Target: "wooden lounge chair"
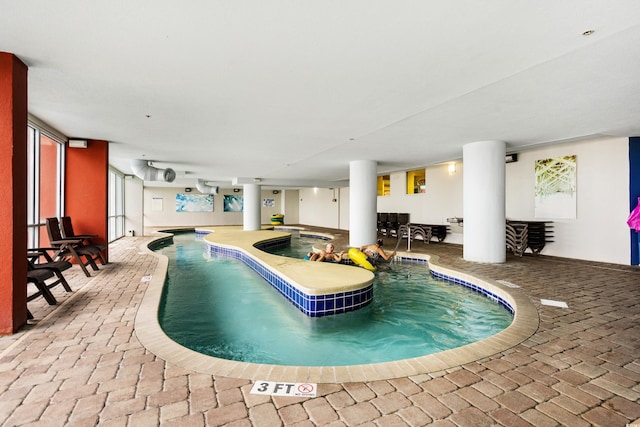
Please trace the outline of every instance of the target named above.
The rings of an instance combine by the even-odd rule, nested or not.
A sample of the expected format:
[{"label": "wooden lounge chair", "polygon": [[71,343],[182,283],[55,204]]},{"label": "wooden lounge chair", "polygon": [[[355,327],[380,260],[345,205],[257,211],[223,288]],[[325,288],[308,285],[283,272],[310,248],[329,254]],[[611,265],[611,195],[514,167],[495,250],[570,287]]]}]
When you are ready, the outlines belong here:
[{"label": "wooden lounge chair", "polygon": [[56,305],[57,301],[49,289],[45,281],[50,278],[54,277],[54,273],[50,270],[40,269],[42,270],[27,270],[27,283],[33,283],[39,291],[31,295],[27,296],[27,301],[31,301],[36,298],[40,296],[44,297],[47,302],[51,305]]},{"label": "wooden lounge chair", "polygon": [[404,225],[406,227],[409,223],[409,214],[407,213],[398,213],[396,216],[395,224],[394,225],[389,227],[389,232],[391,237],[398,237],[400,234],[400,227]]},{"label": "wooden lounge chair", "polygon": [[96,243],[92,240],[97,238],[98,236],[94,234],[81,234],[79,235],[74,233],[72,222],[70,216],[65,216],[61,218],[61,230],[64,238],[77,238],[82,239],[84,246],[88,248],[94,255],[94,259],[95,261],[99,260],[103,266],[107,264],[102,252],[107,249],[107,245]]},{"label": "wooden lounge chair", "polygon": [[78,238],[69,239],[63,238],[59,226],[58,218],[46,218],[46,227],[48,232],[50,245],[56,249],[52,258],[55,260],[65,260],[74,259],[80,266],[87,277],[91,276],[86,267],[88,264],[94,271],[99,271],[94,259],[95,256],[94,251],[83,246],[82,239]]},{"label": "wooden lounge chair", "polygon": [[387,219],[384,236],[395,237],[397,232],[398,224],[397,219],[399,214],[395,213],[388,213],[387,218]]},{"label": "wooden lounge chair", "polygon": [[28,263],[28,270],[48,270],[54,273],[58,280],[46,286],[50,289],[59,284],[61,284],[67,292],[73,292],[62,272],[72,267],[72,265],[69,261],[63,260],[54,261],[48,251],[55,251],[55,248],[36,248],[34,249],[29,249],[27,253]]},{"label": "wooden lounge chair", "polygon": [[377,234],[380,235],[386,236],[388,235],[387,224],[388,213],[378,213],[377,216]]}]

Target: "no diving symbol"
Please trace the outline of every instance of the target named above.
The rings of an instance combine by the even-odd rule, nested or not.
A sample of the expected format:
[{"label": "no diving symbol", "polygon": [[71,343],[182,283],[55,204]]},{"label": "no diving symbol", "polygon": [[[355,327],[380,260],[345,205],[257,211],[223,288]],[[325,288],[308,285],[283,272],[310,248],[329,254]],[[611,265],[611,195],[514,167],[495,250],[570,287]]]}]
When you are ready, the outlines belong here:
[{"label": "no diving symbol", "polygon": [[305,395],[309,394],[313,394],[315,391],[315,386],[311,384],[306,383],[302,384],[298,384],[298,392]]}]

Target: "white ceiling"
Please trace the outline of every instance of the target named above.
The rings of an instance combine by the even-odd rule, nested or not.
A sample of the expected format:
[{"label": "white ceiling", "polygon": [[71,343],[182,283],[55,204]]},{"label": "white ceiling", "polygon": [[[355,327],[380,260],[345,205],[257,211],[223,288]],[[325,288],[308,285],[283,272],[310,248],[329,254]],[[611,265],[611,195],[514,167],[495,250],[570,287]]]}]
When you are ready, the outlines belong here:
[{"label": "white ceiling", "polygon": [[181,174],[174,184],[194,186],[198,178],[222,185],[260,177],[266,185],[304,184],[348,179],[350,160],[377,159],[379,173],[413,168],[461,158],[464,145],[478,140],[505,140],[510,153],[536,145],[601,135],[640,136],[640,0],[490,0],[435,1],[327,0],[193,0],[180,2],[173,0],[0,0],[0,50],[14,53],[29,66],[29,112],[70,137],[110,140],[111,163],[127,174],[131,159],[149,159],[159,168],[171,167]]}]

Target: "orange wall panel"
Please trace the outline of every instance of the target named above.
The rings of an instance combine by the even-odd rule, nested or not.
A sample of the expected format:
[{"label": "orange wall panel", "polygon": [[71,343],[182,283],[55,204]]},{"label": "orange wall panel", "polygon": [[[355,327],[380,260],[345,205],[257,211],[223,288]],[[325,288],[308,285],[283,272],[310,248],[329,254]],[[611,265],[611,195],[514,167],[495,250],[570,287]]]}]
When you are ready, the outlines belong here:
[{"label": "orange wall panel", "polygon": [[0,258],[1,262],[0,275],[0,334],[10,334],[17,331],[27,321],[26,284],[27,216],[27,92],[27,66],[12,54],[0,51],[0,237]]},{"label": "orange wall panel", "polygon": [[70,216],[72,221],[75,234],[94,234],[99,237],[94,242],[106,244],[108,239],[108,201],[109,153],[107,141],[89,140],[87,148],[66,148],[65,189],[65,215]]}]

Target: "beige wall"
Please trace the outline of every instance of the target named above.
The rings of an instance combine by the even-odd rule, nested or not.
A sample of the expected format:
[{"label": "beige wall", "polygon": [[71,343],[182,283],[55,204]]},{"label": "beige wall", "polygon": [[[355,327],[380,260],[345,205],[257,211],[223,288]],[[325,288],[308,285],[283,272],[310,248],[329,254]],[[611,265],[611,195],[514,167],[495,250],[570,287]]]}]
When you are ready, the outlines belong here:
[{"label": "beige wall", "polygon": [[[144,229],[160,227],[202,226],[211,225],[243,225],[243,212],[224,212],[223,204],[224,194],[235,195],[242,195],[242,191],[234,193],[232,188],[226,189],[220,188],[219,194],[214,196],[214,212],[176,212],[176,194],[185,192],[183,188],[163,187],[144,187]],[[273,190],[262,190],[260,199],[274,199],[275,207],[261,207],[261,222],[269,225],[271,215],[283,213],[283,191],[273,195]],[[153,210],[154,199],[162,201],[162,211]],[[200,194],[197,190],[193,188],[193,194]]]}]

